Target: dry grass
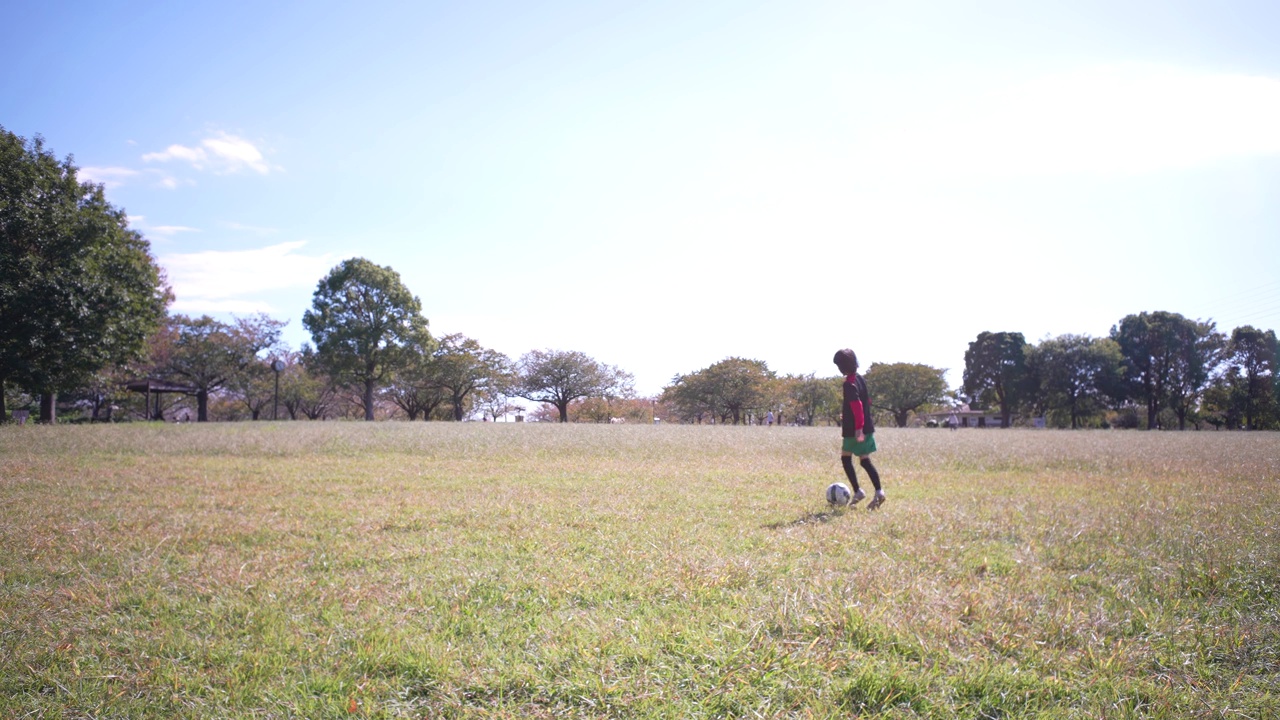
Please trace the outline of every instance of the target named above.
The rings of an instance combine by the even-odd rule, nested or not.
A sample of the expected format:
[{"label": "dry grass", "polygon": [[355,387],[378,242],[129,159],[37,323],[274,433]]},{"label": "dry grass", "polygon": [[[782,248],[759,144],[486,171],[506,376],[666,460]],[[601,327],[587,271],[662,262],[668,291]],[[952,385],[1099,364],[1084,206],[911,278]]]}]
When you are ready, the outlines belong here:
[{"label": "dry grass", "polygon": [[1275,434],[882,430],[877,457],[891,498],[882,512],[830,511],[821,500],[825,485],[840,478],[837,431],[831,429],[453,424],[245,423],[229,426],[0,427],[0,717],[974,717],[1274,717],[1280,714],[1280,437]]}]

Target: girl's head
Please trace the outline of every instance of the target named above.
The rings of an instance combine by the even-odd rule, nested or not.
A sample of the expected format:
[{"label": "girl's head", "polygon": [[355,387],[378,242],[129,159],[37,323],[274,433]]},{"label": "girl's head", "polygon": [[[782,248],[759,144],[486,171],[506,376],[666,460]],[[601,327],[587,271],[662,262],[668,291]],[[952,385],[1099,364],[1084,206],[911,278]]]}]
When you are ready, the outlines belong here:
[{"label": "girl's head", "polygon": [[858,363],[856,355],[851,349],[845,348],[836,352],[833,361],[841,372],[846,376],[856,374],[858,367]]}]

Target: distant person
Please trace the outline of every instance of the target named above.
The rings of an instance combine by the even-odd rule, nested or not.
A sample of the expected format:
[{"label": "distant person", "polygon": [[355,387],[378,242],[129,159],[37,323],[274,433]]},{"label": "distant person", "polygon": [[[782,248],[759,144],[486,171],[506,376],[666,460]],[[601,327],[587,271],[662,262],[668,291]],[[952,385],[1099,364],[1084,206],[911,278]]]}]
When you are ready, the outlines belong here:
[{"label": "distant person", "polygon": [[958,425],[958,420],[956,415],[953,412],[948,419],[947,422],[948,427],[952,430],[956,430]]},{"label": "distant person", "polygon": [[771,410],[767,412],[766,419],[766,425],[771,427],[774,423],[774,415]]},{"label": "distant person", "polygon": [[871,406],[865,378],[857,374],[858,362],[854,352],[848,348],[837,351],[833,360],[842,374],[846,376],[843,385],[842,420],[842,465],[854,491],[850,505],[856,504],[866,497],[859,485],[852,460],[853,455],[859,456],[859,463],[867,473],[875,490],[875,495],[867,508],[874,511],[884,503],[885,498],[878,472],[869,457],[877,449],[874,438],[874,424],[871,414]]}]

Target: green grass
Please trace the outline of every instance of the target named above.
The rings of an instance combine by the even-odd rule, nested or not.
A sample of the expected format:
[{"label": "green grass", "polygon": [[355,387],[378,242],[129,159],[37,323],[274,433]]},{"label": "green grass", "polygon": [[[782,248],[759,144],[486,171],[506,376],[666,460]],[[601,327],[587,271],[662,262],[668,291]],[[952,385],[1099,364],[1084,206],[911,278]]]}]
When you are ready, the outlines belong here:
[{"label": "green grass", "polygon": [[1280,716],[1280,440],[1276,434],[881,430],[877,458],[890,498],[882,511],[831,511],[822,501],[824,486],[840,478],[837,429],[386,423],[246,423],[219,425],[0,427],[0,718],[556,717],[1269,718]]}]

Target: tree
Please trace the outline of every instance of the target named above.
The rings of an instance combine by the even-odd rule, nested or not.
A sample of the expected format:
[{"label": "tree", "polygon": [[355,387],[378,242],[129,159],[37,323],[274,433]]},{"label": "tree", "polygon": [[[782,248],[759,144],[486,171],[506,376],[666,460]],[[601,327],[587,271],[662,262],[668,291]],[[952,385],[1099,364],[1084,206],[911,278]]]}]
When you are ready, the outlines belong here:
[{"label": "tree", "polygon": [[817,378],[814,373],[800,376],[789,376],[783,379],[786,396],[789,402],[791,416],[795,418],[797,423],[812,426],[816,418],[823,417],[838,416],[840,409],[843,377],[835,377]]},{"label": "tree", "polygon": [[252,420],[259,421],[265,412],[269,417],[275,397],[275,373],[264,359],[259,362],[251,362],[229,380],[226,387],[231,397],[249,411]]},{"label": "tree", "polygon": [[437,381],[434,357],[428,354],[414,353],[393,377],[387,387],[387,395],[395,405],[405,412],[410,422],[415,421],[420,415],[425,420],[431,420],[433,415],[449,398],[448,390]]},{"label": "tree", "polygon": [[661,397],[662,402],[671,406],[679,418],[685,422],[694,422],[700,424],[709,416],[712,423],[716,419],[716,398],[709,382],[700,372],[683,375],[676,375],[669,385],[664,388]]},{"label": "tree", "polygon": [[1147,411],[1147,429],[1158,427],[1158,414],[1167,402],[1176,367],[1180,358],[1189,353],[1185,346],[1197,333],[1194,323],[1180,314],[1163,311],[1128,315],[1112,328],[1110,336],[1119,345],[1124,361],[1124,377],[1127,395],[1145,404]]},{"label": "tree", "polygon": [[1029,348],[1027,354],[1028,374],[1037,380],[1038,394],[1042,399],[1046,410],[1060,410],[1066,413],[1071,428],[1078,428],[1085,417],[1101,409],[1103,399],[1116,392],[1122,370],[1122,359],[1119,346],[1110,339],[1068,334],[1042,341],[1039,345]]},{"label": "tree", "polygon": [[926,405],[942,401],[948,388],[944,376],[946,371],[921,364],[903,363],[873,363],[866,372],[865,377],[871,392],[872,406],[892,412],[897,427],[905,427],[910,413]]},{"label": "tree", "polygon": [[[160,323],[171,297],[145,238],[128,227],[126,214],[106,201],[101,185],[78,182],[72,158],[59,161],[45,148],[40,137],[27,141],[0,126],[0,388],[10,380],[41,395],[41,420],[55,422],[55,394],[88,382],[97,371],[140,358],[148,337]],[[0,422],[8,416],[0,391]]]},{"label": "tree", "polygon": [[252,381],[243,377],[263,368],[259,353],[277,346],[284,323],[261,314],[254,317],[237,319],[234,324],[223,323],[207,315],[194,319],[184,315],[173,316],[170,320],[171,345],[168,351],[169,358],[161,370],[167,375],[178,378],[196,389],[198,423],[209,421],[209,397],[232,383],[247,383]]},{"label": "tree", "polygon": [[1211,380],[1215,368],[1219,365],[1227,339],[1216,331],[1216,323],[1189,320],[1176,326],[1176,347],[1171,359],[1169,378],[1166,385],[1168,404],[1177,417],[1179,430],[1185,430],[1187,418],[1199,403]]},{"label": "tree", "polygon": [[341,384],[361,386],[365,420],[374,420],[374,398],[377,387],[412,360],[413,353],[429,353],[434,345],[427,329],[427,319],[421,315],[421,303],[403,284],[398,273],[389,267],[379,266],[363,258],[352,258],[335,267],[318,285],[313,297],[313,308],[304,313],[303,324],[310,331],[315,347],[315,358],[321,367]]},{"label": "tree", "polygon": [[281,375],[281,393],[280,400],[292,420],[297,420],[300,415],[312,420],[322,420],[330,416],[338,402],[337,391],[334,383],[319,369],[315,367],[314,354],[309,345],[305,345],[300,353],[286,353],[282,358],[285,363],[285,368]]},{"label": "tree", "polygon": [[625,396],[632,393],[632,376],[613,366],[603,364],[578,351],[533,350],[522,356],[517,365],[517,386],[513,394],[531,401],[556,406],[561,424],[568,421],[568,405],[576,399],[588,397]]},{"label": "tree", "polygon": [[476,341],[461,334],[452,334],[442,337],[432,359],[432,371],[435,382],[446,390],[453,409],[453,419],[460,422],[465,415],[465,403],[472,394],[507,382],[515,370],[511,360],[501,352],[483,347]]},{"label": "tree", "polygon": [[524,407],[511,402],[514,379],[514,374],[504,379],[502,383],[486,387],[477,391],[476,401],[486,417],[495,422],[512,413],[520,414],[524,411]]},{"label": "tree", "polygon": [[965,352],[964,390],[971,397],[989,401],[993,399],[1000,409],[1003,428],[1011,427],[1012,411],[1024,394],[1027,379],[1026,360],[1026,342],[1021,332],[981,332]]},{"label": "tree", "polygon": [[663,401],[673,403],[682,417],[699,421],[708,413],[724,422],[740,423],[748,412],[763,409],[772,402],[773,384],[776,376],[763,361],[734,357],[729,357],[699,371],[674,378],[672,384],[664,389]]},{"label": "tree", "polygon": [[1277,338],[1273,330],[1262,331],[1252,326],[1247,325],[1233,330],[1227,349],[1227,361],[1235,371],[1231,385],[1233,404],[1243,418],[1244,426],[1249,429],[1255,429],[1267,425],[1265,421],[1274,411],[1273,380],[1277,362],[1276,352]]}]

